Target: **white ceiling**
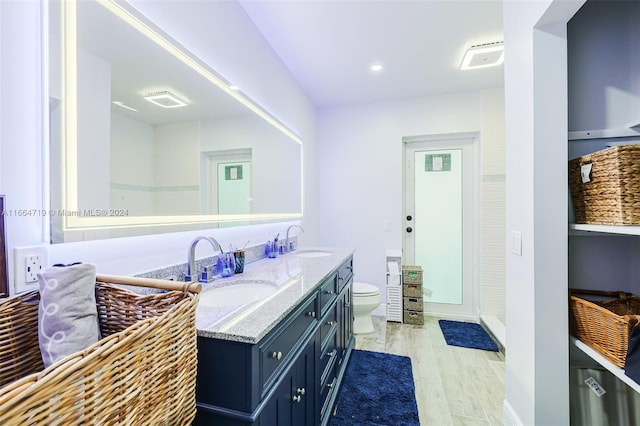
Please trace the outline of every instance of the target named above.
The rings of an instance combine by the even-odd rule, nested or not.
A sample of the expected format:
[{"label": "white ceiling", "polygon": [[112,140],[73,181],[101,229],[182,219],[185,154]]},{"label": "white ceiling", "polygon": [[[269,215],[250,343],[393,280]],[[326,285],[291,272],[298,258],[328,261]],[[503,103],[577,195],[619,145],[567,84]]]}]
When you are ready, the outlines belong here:
[{"label": "white ceiling", "polygon": [[[426,96],[499,87],[503,87],[503,66],[474,70],[461,71],[459,67],[465,48],[471,45],[503,40],[502,2],[483,0],[418,0],[410,1],[388,0],[240,0],[241,5],[314,103],[319,107]],[[373,62],[384,64],[384,70],[376,75],[368,69]]]}]

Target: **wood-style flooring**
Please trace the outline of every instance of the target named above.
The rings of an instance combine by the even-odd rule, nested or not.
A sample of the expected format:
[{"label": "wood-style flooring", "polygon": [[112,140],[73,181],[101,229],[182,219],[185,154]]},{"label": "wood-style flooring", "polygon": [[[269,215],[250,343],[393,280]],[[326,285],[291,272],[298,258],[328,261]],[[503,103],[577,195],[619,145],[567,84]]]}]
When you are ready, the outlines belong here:
[{"label": "wood-style flooring", "polygon": [[451,346],[447,345],[438,324],[438,318],[426,316],[424,326],[402,324],[386,321],[384,317],[373,316],[375,333],[357,335],[355,348],[407,356],[411,358],[416,392],[416,396],[421,426],[433,425],[437,426],[456,425],[502,425],[504,390],[504,359],[501,353]]}]

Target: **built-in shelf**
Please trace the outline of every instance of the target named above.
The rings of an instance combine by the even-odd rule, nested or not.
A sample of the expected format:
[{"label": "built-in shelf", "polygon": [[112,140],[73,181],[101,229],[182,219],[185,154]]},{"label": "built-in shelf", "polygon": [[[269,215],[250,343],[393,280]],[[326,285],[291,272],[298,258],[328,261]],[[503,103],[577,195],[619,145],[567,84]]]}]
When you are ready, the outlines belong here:
[{"label": "built-in shelf", "polygon": [[603,139],[606,138],[616,138],[640,136],[640,122],[635,121],[619,128],[611,129],[584,130],[580,131],[572,131],[568,132],[568,138],[570,141],[575,140]]},{"label": "built-in shelf", "polygon": [[619,226],[605,225],[583,224],[569,224],[569,235],[583,235],[584,232],[592,233],[607,234],[632,235],[640,235],[640,226]]},{"label": "built-in shelf", "polygon": [[572,336],[570,336],[571,342],[580,350],[600,365],[632,388],[636,392],[640,393],[640,385],[632,379],[625,375],[624,370],[618,367],[610,361],[583,342]]}]

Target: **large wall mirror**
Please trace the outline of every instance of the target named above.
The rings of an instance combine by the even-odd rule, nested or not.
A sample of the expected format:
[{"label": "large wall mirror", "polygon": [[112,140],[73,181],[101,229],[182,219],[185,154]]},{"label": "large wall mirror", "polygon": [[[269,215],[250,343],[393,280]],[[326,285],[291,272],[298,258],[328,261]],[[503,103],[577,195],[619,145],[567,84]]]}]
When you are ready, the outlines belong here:
[{"label": "large wall mirror", "polygon": [[302,218],[302,142],[296,135],[222,78],[214,71],[126,3],[107,1],[49,1],[50,184],[52,243],[212,228]]}]

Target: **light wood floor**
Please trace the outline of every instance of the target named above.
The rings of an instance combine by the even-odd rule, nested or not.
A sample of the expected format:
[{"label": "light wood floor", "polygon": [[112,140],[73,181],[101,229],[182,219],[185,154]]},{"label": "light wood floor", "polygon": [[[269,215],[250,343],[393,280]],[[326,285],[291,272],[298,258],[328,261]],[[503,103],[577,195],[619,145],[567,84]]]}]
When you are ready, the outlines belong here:
[{"label": "light wood floor", "polygon": [[450,346],[446,344],[438,323],[438,318],[425,316],[424,326],[402,324],[391,322],[387,323],[383,317],[374,316],[375,333],[356,335],[356,349],[375,351],[407,356],[411,358],[416,391],[416,396],[421,426],[433,425],[437,426],[454,425],[502,425],[502,410],[504,395],[504,359],[502,355],[494,352]]}]

